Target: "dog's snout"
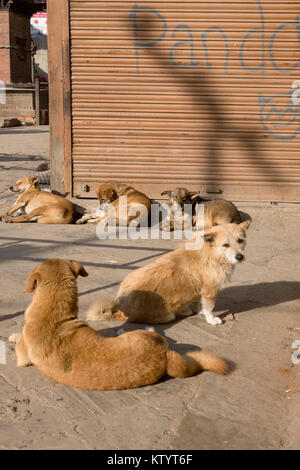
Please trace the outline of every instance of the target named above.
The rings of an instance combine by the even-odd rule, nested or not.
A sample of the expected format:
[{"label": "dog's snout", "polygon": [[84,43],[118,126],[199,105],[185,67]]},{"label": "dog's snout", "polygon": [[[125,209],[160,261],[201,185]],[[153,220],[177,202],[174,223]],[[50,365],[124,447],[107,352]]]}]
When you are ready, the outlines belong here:
[{"label": "dog's snout", "polygon": [[12,191],[13,190],[13,186],[11,186],[8,188]]},{"label": "dog's snout", "polygon": [[237,255],[236,253],[236,258],[238,261],[242,261],[244,259],[244,255],[242,253],[238,253]]}]

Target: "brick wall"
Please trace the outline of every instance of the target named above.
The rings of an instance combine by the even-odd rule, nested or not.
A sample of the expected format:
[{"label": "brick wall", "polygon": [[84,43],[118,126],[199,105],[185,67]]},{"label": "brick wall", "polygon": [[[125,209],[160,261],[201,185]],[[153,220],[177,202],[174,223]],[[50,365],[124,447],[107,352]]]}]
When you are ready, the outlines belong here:
[{"label": "brick wall", "polygon": [[5,100],[1,99],[0,108],[0,127],[5,126],[12,121],[18,120],[21,123],[33,123],[35,114],[34,105],[34,86],[31,82],[32,78],[31,51],[30,18],[32,11],[33,0],[15,0],[10,9],[8,3],[6,8],[0,6],[0,80],[5,82],[6,86]]},{"label": "brick wall", "polygon": [[0,80],[10,84],[11,79],[10,70],[10,52],[9,45],[10,47],[9,26],[9,11],[4,9],[0,11]]},{"label": "brick wall", "polygon": [[32,78],[31,65],[31,56],[30,52],[31,46],[30,23],[30,18],[19,12],[11,11],[10,14],[10,34],[11,54],[10,58],[11,64],[11,83],[30,83]]}]

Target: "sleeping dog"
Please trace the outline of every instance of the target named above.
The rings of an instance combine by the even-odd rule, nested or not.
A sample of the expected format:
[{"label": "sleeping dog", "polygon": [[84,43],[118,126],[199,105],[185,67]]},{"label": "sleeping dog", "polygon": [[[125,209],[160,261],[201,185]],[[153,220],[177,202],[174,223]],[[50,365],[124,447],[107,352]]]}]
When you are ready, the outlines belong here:
[{"label": "sleeping dog", "polygon": [[183,223],[186,224],[189,215],[184,213],[184,206],[188,204],[192,205],[192,227],[196,229],[197,223],[197,219],[196,206],[198,202],[204,205],[204,230],[208,229],[214,226],[230,223],[240,223],[241,221],[240,215],[234,204],[226,200],[220,199],[209,200],[200,197],[200,192],[191,192],[184,188],[179,187],[172,190],[167,190],[161,193],[161,195],[168,195],[169,199],[168,203],[170,208],[170,215],[166,220],[161,223],[160,228],[165,231],[168,230],[172,231],[176,228],[182,228]]},{"label": "sleeping dog", "polygon": [[[36,221],[43,224],[68,224],[72,223],[75,213],[75,207],[70,201],[58,195],[43,191],[40,188],[37,175],[34,177],[26,177],[19,180],[10,188],[13,192],[20,193],[14,205],[4,213],[0,215],[0,221],[2,217],[5,222],[15,223],[22,222]],[[19,216],[9,217],[14,214],[18,214]]]}]

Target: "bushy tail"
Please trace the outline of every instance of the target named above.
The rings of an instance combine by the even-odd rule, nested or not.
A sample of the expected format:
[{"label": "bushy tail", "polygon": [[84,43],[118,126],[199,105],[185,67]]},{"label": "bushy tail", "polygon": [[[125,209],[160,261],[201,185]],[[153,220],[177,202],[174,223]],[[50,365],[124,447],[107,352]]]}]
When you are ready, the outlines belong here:
[{"label": "bushy tail", "polygon": [[205,370],[212,371],[218,374],[225,375],[228,371],[228,367],[225,361],[219,357],[215,355],[208,352],[202,351],[192,351],[182,355],[174,351],[169,350],[167,353],[167,374],[172,377],[177,377],[182,378],[191,376],[195,374],[201,370]]},{"label": "bushy tail", "polygon": [[112,308],[114,303],[113,299],[99,299],[91,304],[87,312],[86,317],[87,321],[119,320],[126,321],[127,319],[126,315],[122,312],[118,310],[113,312]]}]

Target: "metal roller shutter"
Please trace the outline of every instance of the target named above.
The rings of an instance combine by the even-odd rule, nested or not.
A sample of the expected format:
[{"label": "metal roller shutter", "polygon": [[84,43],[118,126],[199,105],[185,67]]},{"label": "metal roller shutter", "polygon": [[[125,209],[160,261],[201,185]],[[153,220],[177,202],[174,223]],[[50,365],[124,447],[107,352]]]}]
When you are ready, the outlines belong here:
[{"label": "metal roller shutter", "polygon": [[163,190],[179,186],[202,190],[204,195],[220,195],[231,200],[300,201],[300,120],[298,98],[300,51],[300,37],[299,2],[267,1],[137,1],[90,1],[70,0],[71,77],[72,97],[72,142],[73,194],[80,197],[93,197],[95,184],[108,180],[115,180],[131,184],[153,197],[158,197]]}]

